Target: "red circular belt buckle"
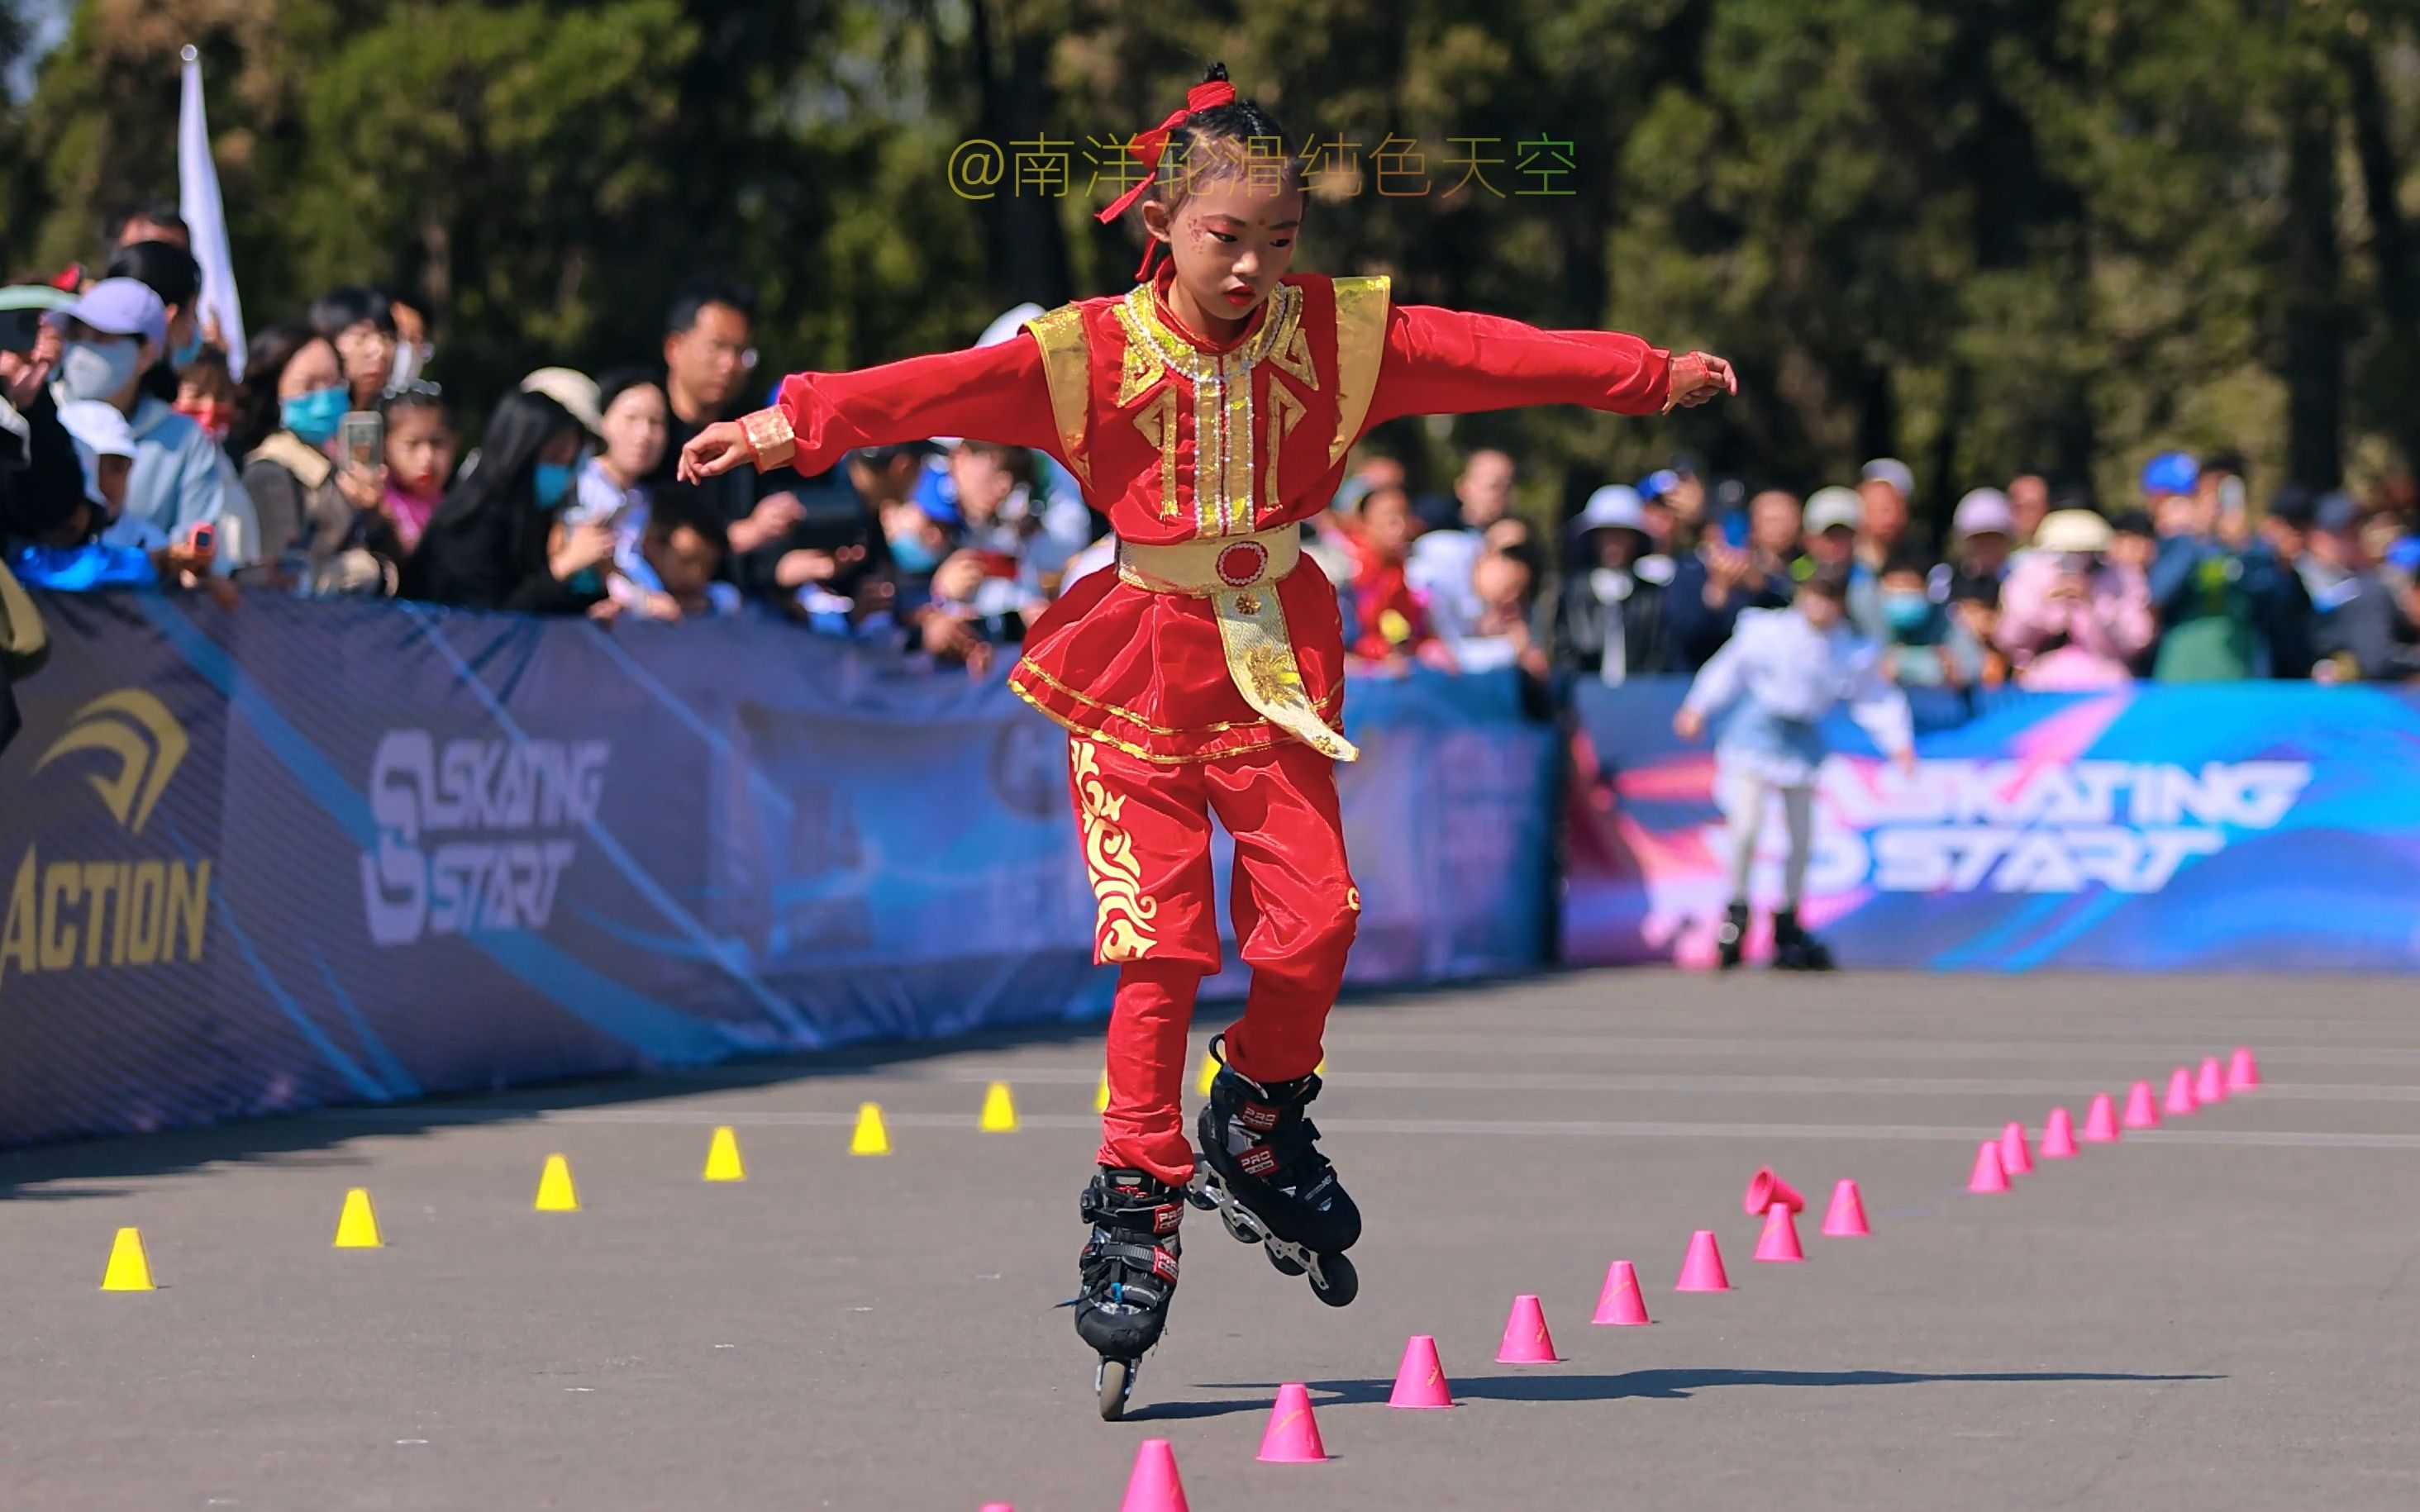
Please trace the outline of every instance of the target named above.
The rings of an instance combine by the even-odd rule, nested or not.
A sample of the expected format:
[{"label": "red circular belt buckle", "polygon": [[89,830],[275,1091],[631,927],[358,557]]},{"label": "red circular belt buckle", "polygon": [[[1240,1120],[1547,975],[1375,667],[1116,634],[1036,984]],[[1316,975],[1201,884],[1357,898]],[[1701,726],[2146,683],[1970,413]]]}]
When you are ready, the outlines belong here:
[{"label": "red circular belt buckle", "polygon": [[1232,588],[1243,588],[1258,580],[1268,567],[1269,554],[1266,548],[1256,542],[1242,542],[1224,548],[1216,559],[1216,571],[1222,581]]}]

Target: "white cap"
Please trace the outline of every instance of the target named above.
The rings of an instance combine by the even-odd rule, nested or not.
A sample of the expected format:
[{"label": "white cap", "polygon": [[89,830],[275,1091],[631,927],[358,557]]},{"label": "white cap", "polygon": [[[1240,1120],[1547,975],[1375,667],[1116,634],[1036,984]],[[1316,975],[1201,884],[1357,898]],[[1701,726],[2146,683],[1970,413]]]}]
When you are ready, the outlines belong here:
[{"label": "white cap", "polygon": [[1960,500],[1953,516],[1952,528],[1954,533],[1963,536],[1984,533],[2011,534],[2013,528],[2012,507],[2005,493],[1996,488],[1981,487],[1970,491]]},{"label": "white cap", "polygon": [[125,415],[113,405],[101,400],[74,400],[59,407],[58,419],[76,442],[97,455],[132,459],[136,452],[132,428]]},{"label": "white cap", "polygon": [[1807,501],[1802,526],[1807,534],[1818,534],[1828,529],[1841,527],[1856,530],[1862,527],[1863,501],[1853,489],[1835,486],[1818,489]]},{"label": "white cap", "polygon": [[602,418],[600,403],[601,391],[597,383],[586,375],[566,367],[551,366],[533,371],[521,380],[520,387],[523,392],[541,394],[557,402],[593,435],[601,435]]},{"label": "white cap", "polygon": [[1884,481],[1894,486],[1904,499],[1912,499],[1915,486],[1912,471],[1907,465],[1896,458],[1883,457],[1867,461],[1861,471],[1861,481]]},{"label": "white cap", "polygon": [[1576,536],[1600,529],[1628,529],[1645,532],[1647,529],[1643,503],[1637,490],[1626,485],[1614,484],[1600,487],[1590,495],[1583,511],[1573,523],[1572,531]]}]

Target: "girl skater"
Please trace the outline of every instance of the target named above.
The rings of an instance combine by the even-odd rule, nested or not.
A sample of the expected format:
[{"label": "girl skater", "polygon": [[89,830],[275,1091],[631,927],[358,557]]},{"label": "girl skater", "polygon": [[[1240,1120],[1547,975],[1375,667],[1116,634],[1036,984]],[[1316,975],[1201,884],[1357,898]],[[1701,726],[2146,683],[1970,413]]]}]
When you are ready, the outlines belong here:
[{"label": "girl skater", "polygon": [[[1180,108],[1131,145],[1143,179],[1100,217],[1110,221],[1139,202],[1148,247],[1132,291],[1074,301],[1025,322],[1026,339],[845,373],[788,378],[774,408],[706,429],[683,450],[682,476],[708,477],[745,462],[821,471],[847,450],[945,434],[1042,449],[1066,467],[1118,536],[1116,570],[1084,576],[1032,625],[1009,686],[1071,733],[1071,797],[1096,903],[1095,961],[1120,968],[1106,1049],[1109,1097],[1096,1174],[1085,1193],[1077,1331],[1103,1358],[1096,1382],[1105,1417],[1121,1414],[1137,1359],[1159,1338],[1178,1275],[1178,1227],[1188,1196],[1339,1305],[1357,1286],[1345,1259],[1361,1226],[1305,1114],[1360,903],[1345,860],[1332,764],[1357,755],[1341,734],[1344,651],[1334,589],[1302,556],[1300,523],[1320,514],[1342,482],[1347,452],[1367,429],[1394,417],[1563,402],[1636,415],[1702,403],[1736,387],[1728,363],[1699,352],[1677,358],[1625,333],[1541,331],[1505,318],[1394,303],[1387,278],[1288,274],[1306,207],[1297,164],[1248,151],[1285,134],[1214,65]],[[1220,965],[1209,852],[1214,814],[1237,844],[1233,922],[1252,979],[1244,1013],[1213,1046],[1222,1067],[1197,1125],[1202,1172],[1180,1115],[1188,1024],[1199,980]]]},{"label": "girl skater", "polygon": [[1881,672],[1879,650],[1850,629],[1844,619],[1849,579],[1845,567],[1825,566],[1802,584],[1789,609],[1741,611],[1733,636],[1700,670],[1673,722],[1676,734],[1693,742],[1703,733],[1708,717],[1732,710],[1716,742],[1717,795],[1729,827],[1730,903],[1718,937],[1719,963],[1725,970],[1740,964],[1749,918],[1748,879],[1769,791],[1780,793],[1788,831],[1783,905],[1775,913],[1775,966],[1786,969],[1830,969],[1831,953],[1797,923],[1811,840],[1812,784],[1826,749],[1819,725],[1835,705],[1847,702],[1852,715],[1904,772],[1915,768],[1911,717],[1905,695]]}]

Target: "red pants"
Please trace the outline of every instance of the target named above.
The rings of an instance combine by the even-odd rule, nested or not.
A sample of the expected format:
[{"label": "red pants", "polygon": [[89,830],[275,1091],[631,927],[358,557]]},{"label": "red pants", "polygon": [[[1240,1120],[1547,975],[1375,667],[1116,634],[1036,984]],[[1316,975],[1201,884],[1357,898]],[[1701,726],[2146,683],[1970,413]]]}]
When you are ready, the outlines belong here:
[{"label": "red pants", "polygon": [[1220,966],[1210,847],[1213,812],[1236,841],[1230,906],[1241,956],[1253,969],[1244,1014],[1225,1031],[1228,1063],[1255,1081],[1277,1082],[1306,1075],[1319,1064],[1324,1023],[1337,994],[1357,920],[1360,900],[1347,869],[1332,763],[1291,739],[1258,751],[1200,763],[1161,766],[1078,735],[1071,745],[1071,791],[1097,906],[1095,961],[1122,967],[1106,1042],[1109,1096],[1099,1164],[1143,1169],[1172,1184],[1189,1180],[1195,1159],[1180,1108],[1187,1072],[1187,1036],[1199,982]]}]

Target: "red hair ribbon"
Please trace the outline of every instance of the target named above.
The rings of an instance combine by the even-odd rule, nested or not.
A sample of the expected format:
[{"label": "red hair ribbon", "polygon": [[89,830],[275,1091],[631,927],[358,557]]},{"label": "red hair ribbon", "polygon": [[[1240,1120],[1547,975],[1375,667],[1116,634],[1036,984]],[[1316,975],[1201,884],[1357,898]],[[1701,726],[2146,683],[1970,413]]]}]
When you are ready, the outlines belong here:
[{"label": "red hair ribbon", "polygon": [[[1231,82],[1212,81],[1195,85],[1188,90],[1185,105],[1168,116],[1158,126],[1136,134],[1127,150],[1145,167],[1143,177],[1096,216],[1104,224],[1117,219],[1135,204],[1153,182],[1171,132],[1194,114],[1233,102],[1237,95]],[[1156,239],[1150,239],[1136,276],[1139,281],[1146,276],[1161,246]]]}]

